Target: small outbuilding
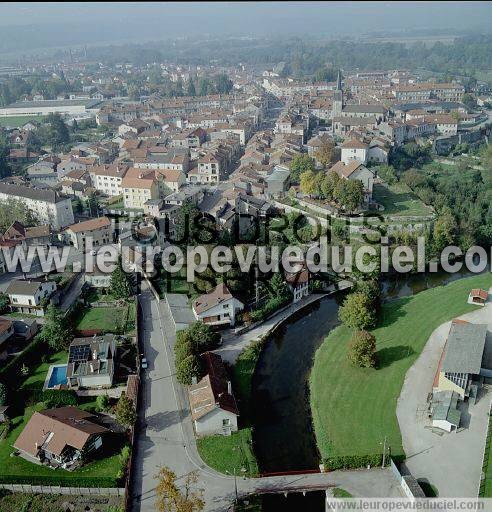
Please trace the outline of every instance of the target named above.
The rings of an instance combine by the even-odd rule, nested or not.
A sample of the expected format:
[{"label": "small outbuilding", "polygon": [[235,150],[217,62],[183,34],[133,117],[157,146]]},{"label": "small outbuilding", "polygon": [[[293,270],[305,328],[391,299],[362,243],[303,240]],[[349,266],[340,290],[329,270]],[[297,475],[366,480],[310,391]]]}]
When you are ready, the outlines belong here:
[{"label": "small outbuilding", "polygon": [[484,306],[488,299],[488,293],[486,290],[480,289],[472,289],[468,297],[468,301],[467,301],[469,304],[478,305]]}]

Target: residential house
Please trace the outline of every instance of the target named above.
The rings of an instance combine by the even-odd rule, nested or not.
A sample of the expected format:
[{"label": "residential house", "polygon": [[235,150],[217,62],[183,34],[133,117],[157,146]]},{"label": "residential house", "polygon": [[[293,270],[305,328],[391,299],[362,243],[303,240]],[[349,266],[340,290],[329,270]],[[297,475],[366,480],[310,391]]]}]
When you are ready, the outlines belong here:
[{"label": "residential house", "polygon": [[206,375],[198,382],[191,385],[188,389],[188,393],[194,429],[197,436],[216,435],[230,435],[238,430],[237,420],[239,412],[224,365],[220,356],[211,352],[206,352],[202,357]]},{"label": "residential house", "polygon": [[107,273],[100,271],[96,265],[92,271],[86,271],[84,275],[84,281],[89,285],[95,288],[109,289],[110,285],[111,277],[111,273]]},{"label": "residential house", "polygon": [[49,225],[45,225],[29,227],[26,227],[18,221],[14,221],[10,227],[5,232],[2,238],[3,241],[14,242],[21,245],[24,249],[31,246],[42,246],[46,247],[51,244],[52,238],[51,231]]},{"label": "residential house", "polygon": [[102,447],[104,435],[110,432],[108,429],[96,423],[96,417],[88,412],[70,406],[34,412],[15,442],[14,447],[27,459],[31,461],[70,470],[73,466],[81,464],[83,460]]},{"label": "residential house", "polygon": [[290,171],[286,166],[276,165],[273,170],[271,174],[267,176],[265,180],[267,184],[267,195],[270,197],[281,197],[287,192],[290,187]]},{"label": "residential house", "polygon": [[479,289],[472,289],[470,292],[467,303],[474,305],[479,305],[484,306],[488,299],[488,295],[489,295],[487,290]]},{"label": "residential house", "polygon": [[349,160],[347,164],[341,161],[337,162],[330,170],[336,172],[341,178],[349,180],[359,180],[362,182],[364,189],[364,201],[369,203],[372,199],[372,195],[374,182],[374,173],[357,160]]},{"label": "residential house", "polygon": [[196,319],[210,325],[215,326],[226,325],[235,326],[236,314],[244,309],[244,304],[234,297],[224,283],[220,283],[215,289],[208,293],[200,296],[192,302],[192,309]]},{"label": "residential house", "polygon": [[[0,353],[5,352],[6,343],[15,333],[12,319],[3,318],[5,317],[0,317]],[[1,355],[0,358],[1,360]]]},{"label": "residential house", "polygon": [[82,338],[76,338],[70,343],[66,374],[69,388],[108,388],[112,386],[115,372],[116,342],[115,336],[111,334],[105,334],[107,335]]},{"label": "residential house", "polygon": [[112,225],[110,219],[106,217],[100,217],[91,219],[71,225],[65,229],[62,236],[71,245],[79,250],[84,251],[88,248],[97,247],[109,244],[112,242]]},{"label": "residential house", "polygon": [[56,290],[56,283],[52,281],[35,279],[13,279],[10,283],[5,293],[9,296],[10,305],[9,303],[10,310],[21,313],[32,314],[38,316],[44,316],[44,305],[43,301],[47,301]]},{"label": "residential house", "polygon": [[298,271],[292,272],[285,272],[285,279],[287,284],[293,295],[293,302],[296,303],[304,297],[309,296],[309,271],[303,264]]}]

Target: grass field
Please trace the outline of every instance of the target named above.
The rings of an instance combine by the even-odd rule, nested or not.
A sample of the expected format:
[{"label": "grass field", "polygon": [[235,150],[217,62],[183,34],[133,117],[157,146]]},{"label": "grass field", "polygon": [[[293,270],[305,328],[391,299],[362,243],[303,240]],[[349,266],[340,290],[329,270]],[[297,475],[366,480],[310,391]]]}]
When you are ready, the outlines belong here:
[{"label": "grass field", "polygon": [[[7,477],[54,477],[62,479],[66,481],[66,485],[78,486],[77,481],[80,477],[106,477],[114,478],[120,469],[119,454],[120,446],[114,447],[114,451],[106,452],[107,457],[92,462],[73,472],[69,472],[61,469],[55,470],[32,463],[20,457],[9,457],[13,450],[12,446],[17,438],[32,415],[35,411],[45,409],[44,404],[36,404],[35,406],[27,407],[23,414],[12,419],[12,429],[6,438],[0,441],[0,479]],[[103,481],[100,485],[104,486]]]},{"label": "grass field", "polygon": [[37,367],[31,370],[28,377],[22,384],[21,389],[37,389],[41,390],[44,384],[49,367],[54,364],[67,364],[68,354],[66,351],[60,351],[50,356],[47,362],[41,364]]},{"label": "grass field", "polygon": [[82,331],[95,329],[99,329],[103,331],[118,334],[122,334],[127,323],[128,312],[129,308],[127,306],[123,307],[95,308],[89,308],[84,310],[76,322],[75,327],[78,331]]},{"label": "grass field", "polygon": [[22,126],[30,120],[35,120],[41,122],[44,120],[45,116],[7,116],[5,117],[0,117],[0,127],[4,127],[15,128]]},{"label": "grass field", "polygon": [[476,308],[465,303],[471,288],[489,288],[492,284],[492,275],[484,274],[451,283],[447,285],[422,292],[414,296],[391,301],[383,305],[380,326],[372,331],[377,341],[378,369],[364,369],[351,367],[346,358],[347,345],[351,336],[351,330],[344,326],[339,326],[331,332],[316,353],[310,380],[310,397],[312,414],[317,443],[322,458],[343,455],[366,455],[382,453],[382,441],[386,435],[393,456],[403,455],[402,441],[396,415],[396,406],[406,372],[417,358],[431,334],[440,324]]},{"label": "grass field", "polygon": [[386,185],[378,184],[374,185],[373,194],[374,200],[384,206],[383,215],[414,216],[425,216],[431,214],[432,210],[413,194],[405,184],[400,183],[393,185]]},{"label": "grass field", "polygon": [[[232,381],[234,393],[240,410],[240,430],[229,437],[221,436],[211,436],[197,440],[197,445],[201,457],[207,465],[220,472],[233,474],[235,468],[238,475],[243,475],[253,477],[258,476],[259,470],[252,446],[252,436],[250,410],[251,388],[251,382],[259,355],[261,351],[261,341],[252,345],[242,352],[232,370]],[[245,468],[246,472],[241,472],[241,468]]]}]

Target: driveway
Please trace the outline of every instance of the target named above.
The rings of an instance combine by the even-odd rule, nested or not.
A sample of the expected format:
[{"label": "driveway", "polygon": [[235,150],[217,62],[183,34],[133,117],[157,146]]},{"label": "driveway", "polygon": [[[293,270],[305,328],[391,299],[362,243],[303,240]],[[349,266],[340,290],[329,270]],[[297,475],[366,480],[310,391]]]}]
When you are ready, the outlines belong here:
[{"label": "driveway", "polygon": [[[196,470],[199,478],[198,487],[204,490],[205,510],[216,512],[229,510],[234,498],[234,481],[232,477],[220,474],[205,465],[198,455],[185,389],[176,380],[174,373],[174,360],[173,351],[175,336],[171,321],[162,303],[155,300],[147,285],[143,281],[141,299],[143,316],[142,327],[142,338],[144,346],[144,354],[150,367],[142,374],[142,400],[134,450],[133,492],[130,510],[155,512],[155,481],[154,476],[162,465],[168,466],[178,475],[178,484],[187,473]],[[400,496],[399,486],[389,468],[319,474],[297,475],[250,479],[238,478],[238,492],[241,497],[252,493],[288,489],[293,490],[326,488],[331,485],[343,487],[357,496]]]},{"label": "driveway", "polygon": [[[432,383],[451,323],[446,321],[433,332],[420,356],[407,373],[397,406],[397,415],[402,435],[404,449],[407,456],[405,464],[414,477],[426,479],[437,488],[441,497],[476,497],[481,473],[482,458],[488,422],[488,416],[492,395],[492,388],[484,388],[476,404],[461,403],[462,413],[462,430],[458,432],[445,433],[441,436],[426,428],[431,423],[424,412],[427,406],[427,396],[432,390]],[[492,303],[458,318],[475,323],[492,324]]]}]

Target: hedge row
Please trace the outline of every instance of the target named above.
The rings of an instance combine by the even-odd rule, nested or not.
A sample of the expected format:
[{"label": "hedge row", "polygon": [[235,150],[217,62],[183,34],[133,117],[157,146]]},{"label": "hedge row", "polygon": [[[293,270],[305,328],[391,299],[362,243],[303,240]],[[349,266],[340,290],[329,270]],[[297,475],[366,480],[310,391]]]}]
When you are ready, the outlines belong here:
[{"label": "hedge row", "polygon": [[273,313],[287,304],[291,301],[291,296],[287,297],[276,297],[268,300],[262,308],[252,311],[250,316],[252,321],[256,322],[265,320],[269,315]]},{"label": "hedge row", "polygon": [[115,488],[120,486],[120,481],[115,477],[89,477],[81,476],[73,477],[59,475],[61,476],[20,475],[0,475],[0,484],[17,484],[53,486],[70,487]]},{"label": "hedge row", "polygon": [[21,368],[23,364],[30,365],[35,362],[39,362],[42,353],[39,349],[44,342],[40,337],[36,337],[25,349],[16,356],[7,364],[0,369],[0,379],[6,382],[14,380],[18,377]]},{"label": "hedge row", "polygon": [[[364,468],[368,466],[374,467],[381,466],[382,462],[382,454],[375,454],[371,455],[357,455],[335,456],[324,459],[323,462],[325,469],[329,470],[352,469]],[[385,462],[389,463],[389,456]]]}]

